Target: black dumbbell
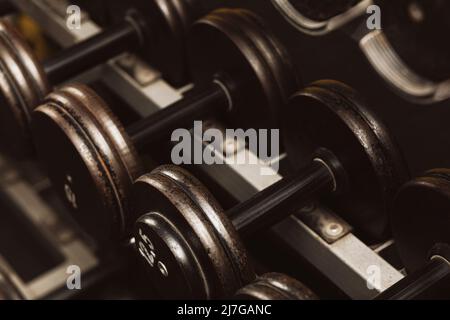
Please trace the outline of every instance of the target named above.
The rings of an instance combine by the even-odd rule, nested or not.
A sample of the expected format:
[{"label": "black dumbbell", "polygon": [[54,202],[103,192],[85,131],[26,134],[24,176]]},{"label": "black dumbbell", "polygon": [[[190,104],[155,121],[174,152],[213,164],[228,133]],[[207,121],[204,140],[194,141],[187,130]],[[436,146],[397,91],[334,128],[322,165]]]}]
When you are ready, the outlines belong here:
[{"label": "black dumbbell", "polygon": [[429,251],[429,260],[425,266],[410,274],[376,297],[375,300],[450,300],[450,246],[447,244],[437,244]]},{"label": "black dumbbell", "polygon": [[450,299],[450,169],[434,169],[408,182],[401,188],[396,196],[391,214],[391,224],[396,246],[402,261],[408,273],[406,277],[378,296],[378,300]]},{"label": "black dumbbell", "polygon": [[317,300],[318,298],[312,291],[299,281],[284,274],[276,273],[268,273],[258,277],[251,283],[238,290],[234,297],[234,298],[242,300]]},{"label": "black dumbbell", "polygon": [[[136,248],[142,258],[144,276],[150,270],[161,277],[152,278],[151,285],[164,299],[214,299],[232,296],[238,290],[237,297],[252,299],[266,294],[274,299],[276,294],[275,285],[277,281],[276,277],[257,278],[244,248],[235,230],[214,198],[202,184],[183,169],[173,166],[163,166],[138,180],[135,197],[140,203],[135,206],[151,206],[150,213],[142,216],[135,225],[135,238]],[[280,289],[278,293],[287,296],[292,292],[297,296],[314,297],[303,285],[295,286],[293,282],[289,286],[287,277],[278,282]],[[267,287],[267,292],[256,292],[263,286]],[[143,207],[136,208],[137,212],[146,211]],[[141,196],[151,196],[146,202]],[[149,193],[150,186],[155,189]],[[190,220],[185,222],[184,218]]]},{"label": "black dumbbell", "polygon": [[14,28],[6,21],[0,21],[0,66],[3,76],[0,80],[0,99],[2,105],[0,109],[0,124],[1,136],[7,146],[11,146],[12,152],[17,155],[22,156],[29,154],[33,151],[29,126],[32,111],[43,101],[45,96],[51,91],[51,86],[57,84],[131,49],[139,53],[158,67],[164,75],[178,83],[186,80],[185,45],[185,38],[191,23],[201,15],[201,8],[198,0],[181,1],[177,0],[148,1],[148,9],[152,16],[144,19],[141,14],[133,11],[126,15],[122,22],[89,39],[62,51],[54,57],[41,64],[36,58],[24,40]]},{"label": "black dumbbell", "polygon": [[100,97],[86,87],[77,85],[67,86],[49,95],[42,106],[38,107],[33,116],[33,135],[39,157],[46,168],[55,188],[65,199],[73,215],[88,232],[99,240],[110,240],[112,235],[123,236],[126,225],[132,225],[136,220],[129,215],[127,199],[132,183],[144,172],[135,148],[145,150],[149,143],[164,135],[170,137],[172,130],[184,126],[192,127],[192,120],[219,114],[227,115],[239,126],[254,128],[277,128],[277,111],[298,86],[295,70],[283,47],[257,16],[249,11],[240,9],[218,9],[196,22],[191,31],[189,55],[196,87],[199,92],[188,93],[186,98],[133,125],[125,131]]},{"label": "black dumbbell", "polygon": [[[188,295],[214,297],[242,286],[251,272],[246,253],[237,234],[248,237],[260,229],[273,225],[305,205],[318,198],[328,197],[337,212],[357,226],[356,230],[362,230],[367,237],[378,239],[385,237],[387,232],[387,211],[393,194],[408,177],[402,157],[388,132],[381,122],[375,118],[349,87],[334,81],[321,81],[295,94],[283,114],[283,118],[289,119],[286,123],[287,152],[292,161],[304,168],[295,174],[281,180],[225,213],[204,186],[194,177],[183,169],[172,165],[160,167],[141,177],[135,182],[132,194],[133,216],[140,216],[135,225],[135,243],[148,268],[148,279],[169,296],[174,293],[173,288]],[[309,152],[309,166],[301,161]]]},{"label": "black dumbbell", "polygon": [[401,188],[396,197],[391,219],[392,230],[398,251],[407,271],[412,272],[416,271],[421,268],[428,262],[429,250],[436,243],[450,244],[450,169],[434,169],[408,182]]}]

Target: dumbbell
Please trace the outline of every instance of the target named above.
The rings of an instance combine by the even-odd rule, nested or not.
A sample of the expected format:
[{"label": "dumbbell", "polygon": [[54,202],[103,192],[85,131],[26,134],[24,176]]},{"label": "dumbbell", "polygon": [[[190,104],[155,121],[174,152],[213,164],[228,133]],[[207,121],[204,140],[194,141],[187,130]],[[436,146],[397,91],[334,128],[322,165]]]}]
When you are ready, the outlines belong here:
[{"label": "dumbbell", "polygon": [[150,143],[166,135],[170,137],[172,130],[184,126],[192,127],[192,120],[220,114],[227,116],[239,127],[262,128],[278,128],[277,111],[298,86],[297,77],[290,60],[282,45],[257,16],[250,11],[239,9],[218,9],[193,24],[188,50],[193,79],[197,88],[186,94],[186,98],[132,125],[125,130],[99,96],[85,86],[73,85],[66,86],[49,95],[42,105],[33,114],[33,135],[38,155],[57,191],[62,196],[73,216],[85,230],[100,242],[110,242],[112,234],[122,238],[125,230],[135,222],[135,218],[130,216],[127,200],[132,183],[144,172],[136,150],[145,151]]},{"label": "dumbbell", "polygon": [[[147,265],[149,281],[170,297],[175,291],[198,297],[215,297],[238,288],[247,282],[251,268],[239,236],[250,237],[253,233],[276,223],[312,201],[326,196],[338,213],[357,226],[362,233],[378,239],[385,237],[387,229],[387,211],[394,193],[408,177],[402,157],[389,133],[382,123],[376,119],[351,88],[337,81],[320,81],[293,95],[288,106],[283,112],[287,155],[301,169],[260,192],[225,213],[213,197],[197,179],[182,168],[170,165],[160,167],[136,180],[132,191],[133,216],[142,216],[136,221],[134,235],[136,247]],[[310,152],[309,164],[301,161]]]},{"label": "dumbbell", "polygon": [[[175,166],[164,166],[158,168],[148,175],[141,177],[136,184],[145,188],[144,192],[150,197],[147,204],[153,203],[152,209],[137,221],[135,227],[135,238],[136,248],[141,257],[145,276],[150,269],[162,277],[153,279],[150,285],[165,299],[214,299],[232,296],[236,292],[237,297],[250,299],[265,296],[273,300],[277,295],[288,296],[301,296],[310,299],[314,296],[307,288],[285,276],[273,274],[266,276],[256,277],[246,251],[239,240],[236,232],[224,215],[220,205],[200,182],[184,170]],[[181,216],[176,220],[178,212],[190,217],[191,226],[184,222]],[[184,189],[165,174],[169,174],[186,184]],[[148,191],[150,184],[159,189],[158,193],[154,192],[150,195]],[[135,195],[140,202],[144,201],[139,193]],[[156,230],[157,236],[152,235],[152,230]],[[187,194],[188,188],[195,194]]]},{"label": "dumbbell", "polygon": [[191,23],[200,16],[202,10],[198,0],[181,1],[177,0],[148,1],[148,10],[152,17],[144,19],[141,14],[134,11],[127,14],[121,23],[107,29],[91,38],[62,51],[42,64],[38,61],[24,40],[14,28],[6,21],[0,21],[0,67],[3,75],[0,80],[0,97],[2,105],[0,109],[0,124],[1,136],[7,146],[11,146],[13,154],[20,156],[28,155],[33,151],[29,126],[32,110],[40,104],[51,90],[51,86],[62,82],[73,76],[89,69],[131,49],[141,53],[143,57],[149,59],[167,77],[178,83],[186,81],[185,55],[184,40]]},{"label": "dumbbell", "polygon": [[396,196],[391,214],[391,224],[396,246],[401,259],[408,273],[406,277],[377,297],[378,300],[423,299],[450,299],[450,182],[450,169],[434,169],[408,182],[401,188]]},{"label": "dumbbell", "polygon": [[398,282],[376,297],[376,300],[436,300],[440,299],[445,300],[450,300],[450,246],[447,244],[436,244],[429,252],[428,262],[423,267],[408,275]]},{"label": "dumbbell", "polygon": [[406,183],[400,190],[396,196],[391,218],[392,231],[399,254],[408,272],[415,272],[424,266],[428,261],[430,248],[437,243],[450,244],[450,169],[434,169]]}]

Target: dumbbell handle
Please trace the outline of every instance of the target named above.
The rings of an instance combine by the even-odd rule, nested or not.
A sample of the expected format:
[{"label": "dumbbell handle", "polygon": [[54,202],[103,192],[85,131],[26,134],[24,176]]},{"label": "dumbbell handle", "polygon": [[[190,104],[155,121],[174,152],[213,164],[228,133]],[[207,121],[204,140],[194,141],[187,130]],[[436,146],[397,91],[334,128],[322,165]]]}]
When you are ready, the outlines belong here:
[{"label": "dumbbell handle", "polygon": [[136,148],[141,151],[153,142],[157,141],[164,136],[170,136],[173,131],[178,128],[187,128],[192,127],[192,121],[203,119],[206,115],[222,114],[228,110],[229,106],[228,98],[226,93],[220,86],[213,83],[211,86],[197,93],[194,89],[188,92],[183,99],[135,123],[126,129],[127,133],[130,137]]},{"label": "dumbbell handle", "polygon": [[439,299],[450,299],[450,262],[441,257],[435,257],[422,269],[405,277],[377,297],[376,300],[394,300]]},{"label": "dumbbell handle", "polygon": [[332,192],[335,188],[335,178],[330,168],[320,161],[312,161],[312,163],[305,169],[289,178],[284,178],[245,201],[229,210],[227,214],[235,227],[242,236],[246,237],[250,236],[255,232],[273,225],[294,213],[292,208],[296,208],[300,209],[322,195]]},{"label": "dumbbell handle", "polygon": [[50,83],[54,85],[62,82],[73,76],[88,70],[124,52],[129,49],[137,48],[141,43],[139,25],[131,20],[126,19],[121,23],[107,29],[92,37],[73,46],[63,50],[52,58],[44,62],[44,71]]}]

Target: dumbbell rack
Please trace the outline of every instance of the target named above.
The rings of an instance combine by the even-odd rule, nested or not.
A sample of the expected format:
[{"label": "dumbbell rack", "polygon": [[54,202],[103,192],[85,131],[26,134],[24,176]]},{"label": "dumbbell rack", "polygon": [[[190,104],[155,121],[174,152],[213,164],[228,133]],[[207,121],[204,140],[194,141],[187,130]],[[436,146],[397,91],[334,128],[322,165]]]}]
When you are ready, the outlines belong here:
[{"label": "dumbbell rack", "polygon": [[[402,273],[381,257],[380,252],[391,246],[392,242],[385,243],[370,247],[353,234],[351,227],[326,208],[318,206],[310,209],[318,219],[308,219],[311,212],[302,212],[295,214],[272,229],[273,234],[293,252],[313,265],[339,288],[352,299],[369,299],[388,288],[403,277]],[[157,71],[133,57],[122,56],[80,76],[80,80],[100,79],[123,98],[138,114],[144,117],[180,99],[187,88],[177,90],[173,88],[162,79]],[[47,31],[49,36],[62,46],[67,46],[95,34],[100,29],[84,15],[81,30],[67,29],[64,10],[57,10],[63,1],[45,0],[16,0],[15,5],[35,19],[42,28]],[[230,159],[223,158],[225,165],[205,166],[200,168],[239,201],[242,201],[280,179],[281,175],[277,174],[262,176],[258,174],[263,166],[267,170],[271,170],[270,164],[250,165],[238,165],[231,163]],[[235,153],[247,153],[246,157],[256,157],[243,147],[236,147]],[[92,268],[96,265],[95,258],[83,259],[91,263],[85,267]],[[379,276],[378,286],[369,286],[374,277]],[[212,124],[219,129],[221,124]],[[223,148],[227,147],[226,140]],[[220,149],[218,154],[223,154]]]}]

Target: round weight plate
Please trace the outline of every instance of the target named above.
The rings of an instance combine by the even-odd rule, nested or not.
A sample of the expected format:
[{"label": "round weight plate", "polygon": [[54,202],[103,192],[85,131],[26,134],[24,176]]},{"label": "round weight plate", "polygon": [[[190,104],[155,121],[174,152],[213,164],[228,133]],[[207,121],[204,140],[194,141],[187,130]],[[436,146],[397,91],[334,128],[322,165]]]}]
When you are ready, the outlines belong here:
[{"label": "round weight plate", "polygon": [[4,20],[0,20],[0,100],[1,104],[0,111],[0,134],[2,142],[11,153],[16,156],[26,156],[33,152],[30,134],[29,125],[32,110],[42,101],[50,89],[39,63],[29,47],[13,26]]},{"label": "round weight plate", "polygon": [[[163,166],[142,177],[135,183],[133,195],[134,215],[152,216],[152,220],[142,229],[142,224],[138,222],[135,232],[136,241],[138,248],[150,243],[145,249],[158,260],[162,262],[170,277],[164,276],[157,267],[147,267],[151,281],[161,290],[163,296],[172,298],[178,294],[185,298],[206,298],[211,299],[230,296],[239,288],[246,283],[254,279],[254,274],[247,260],[246,253],[239,241],[238,237],[223,211],[208,191],[194,178],[182,169],[171,166]],[[165,220],[165,224],[171,228],[159,228],[164,224],[155,220],[162,216]],[[192,272],[194,266],[189,265],[186,261],[196,261],[195,272]],[[146,252],[139,251],[147,263]]]},{"label": "round weight plate", "polygon": [[391,221],[395,242],[402,260],[408,271],[413,272],[425,265],[429,258],[430,249],[437,243],[450,244],[450,169],[436,169],[428,172],[424,175],[408,182],[401,188],[396,197],[391,216]]},{"label": "round weight plate", "polygon": [[236,293],[235,298],[246,300],[315,300],[319,298],[308,288],[306,287],[300,282],[286,275],[277,273],[268,273],[260,277],[252,283],[242,288]]},{"label": "round weight plate", "polygon": [[134,4],[149,22],[148,44],[144,48],[143,57],[148,59],[162,74],[167,80],[177,86],[185,84],[189,79],[188,65],[186,55],[186,39],[191,27],[194,22],[204,14],[204,10],[200,0],[154,0],[152,1],[134,1]]},{"label": "round weight plate", "polygon": [[123,236],[129,222],[127,198],[133,182],[141,173],[141,167],[135,151],[132,145],[119,122],[107,107],[104,101],[88,88],[82,85],[71,85],[63,87],[59,90],[49,95],[43,105],[37,108],[33,115],[32,130],[38,155],[48,174],[56,191],[65,199],[74,219],[82,226],[84,230],[94,238],[102,245],[113,238],[119,238]]},{"label": "round weight plate", "polygon": [[230,90],[233,90],[233,107],[230,117],[234,123],[245,128],[278,128],[278,109],[298,87],[298,81],[295,69],[285,49],[255,14],[243,9],[220,9],[214,11],[194,24],[189,43],[189,55],[194,82],[200,87],[210,84],[215,77],[222,76],[226,84],[231,80]]},{"label": "round weight plate", "polygon": [[204,185],[188,172],[180,167],[167,165],[160,167],[154,171],[166,176],[173,180],[184,189],[188,195],[200,208],[212,225],[215,231],[217,236],[220,240],[224,249],[227,253],[227,255],[232,264],[236,276],[241,284],[245,284],[254,279],[254,274],[253,270],[250,266],[246,252],[232,223],[225,214],[220,206]]},{"label": "round weight plate", "polygon": [[312,154],[317,147],[322,147],[332,151],[342,164],[348,176],[348,188],[343,193],[331,198],[330,202],[339,213],[371,240],[377,240],[385,238],[388,232],[388,213],[395,193],[408,178],[408,171],[396,144],[383,124],[371,112],[350,87],[335,81],[319,81],[294,95],[284,113],[284,124],[285,142],[288,154],[292,164],[298,169],[309,163],[311,159],[304,156]]},{"label": "round weight plate", "polygon": [[450,79],[450,48],[444,36],[450,31],[450,4],[448,1],[436,0],[399,0],[395,1],[387,0],[376,0],[375,3],[380,6],[383,17],[383,30],[390,43],[401,58],[408,65],[415,71],[421,75],[435,81],[444,81]]}]

